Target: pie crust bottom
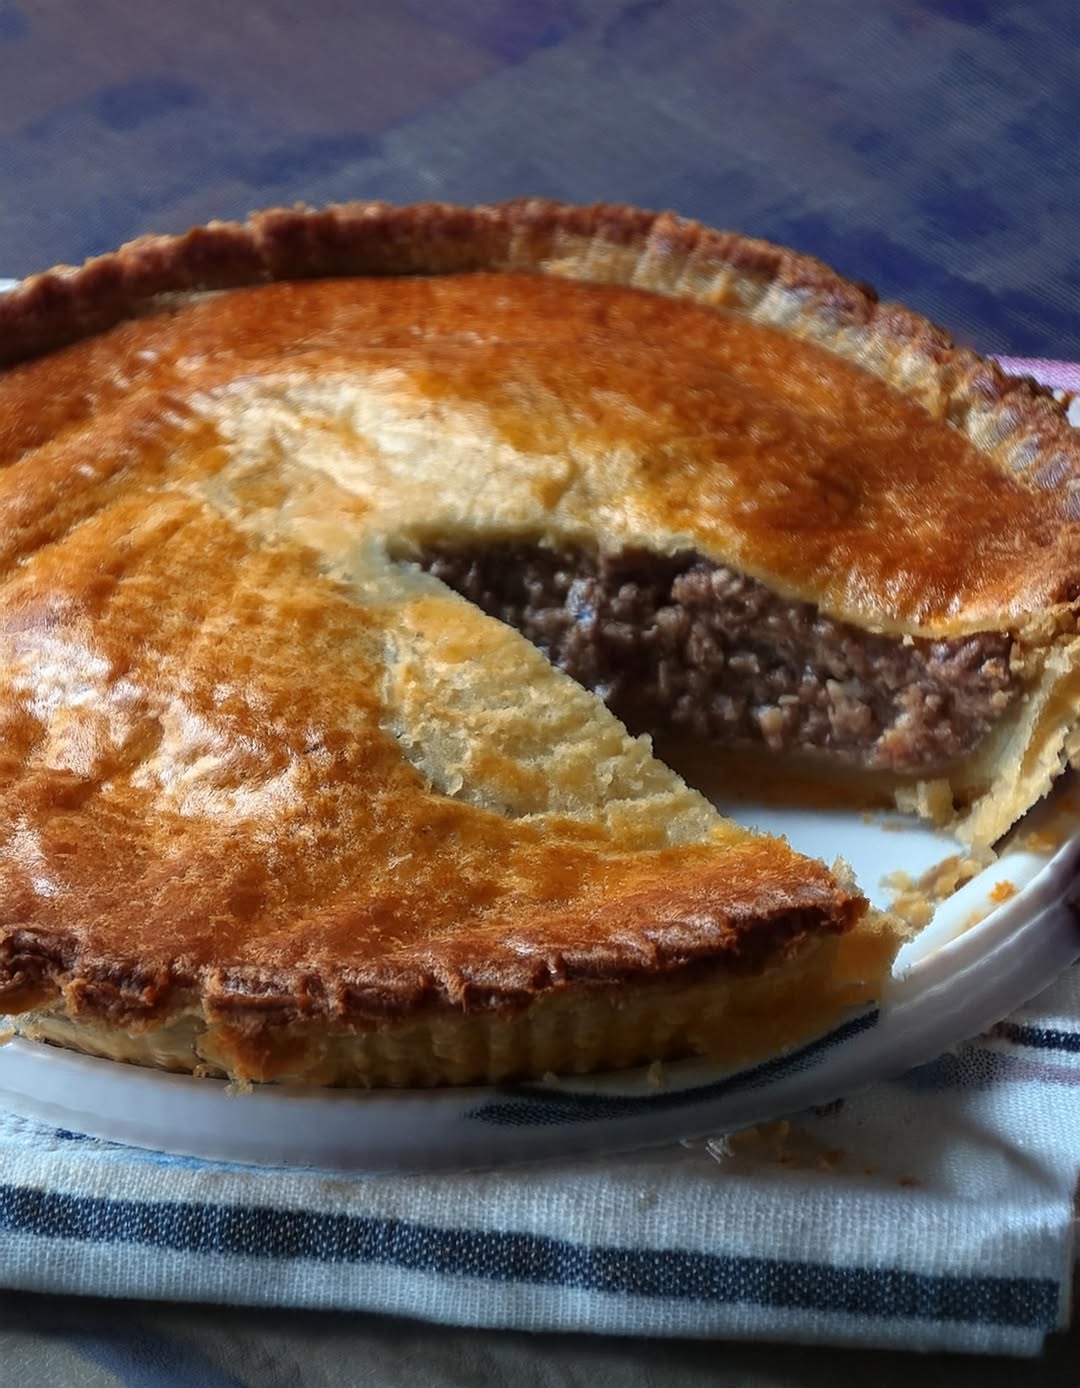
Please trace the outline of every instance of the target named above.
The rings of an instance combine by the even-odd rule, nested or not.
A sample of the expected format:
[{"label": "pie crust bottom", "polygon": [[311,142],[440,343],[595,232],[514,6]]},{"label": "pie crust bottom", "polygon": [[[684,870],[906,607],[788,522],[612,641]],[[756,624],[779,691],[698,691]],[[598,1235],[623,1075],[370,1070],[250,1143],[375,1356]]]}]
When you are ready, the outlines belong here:
[{"label": "pie crust bottom", "polygon": [[68,1017],[62,1005],[8,1019],[18,1035],[104,1058],[173,1071],[231,1078],[234,1083],[277,1081],[322,1086],[425,1088],[441,1085],[491,1083],[611,1070],[702,1055],[725,1069],[755,1062],[826,1032],[848,1010],[878,999],[897,947],[896,922],[875,915],[851,933],[808,940],[788,959],[751,978],[720,967],[617,988],[568,985],[515,1012],[442,1012],[374,1030],[346,1030],[313,1023],[248,1029],[212,1023],[193,1010],[164,1025],[141,1031]]}]

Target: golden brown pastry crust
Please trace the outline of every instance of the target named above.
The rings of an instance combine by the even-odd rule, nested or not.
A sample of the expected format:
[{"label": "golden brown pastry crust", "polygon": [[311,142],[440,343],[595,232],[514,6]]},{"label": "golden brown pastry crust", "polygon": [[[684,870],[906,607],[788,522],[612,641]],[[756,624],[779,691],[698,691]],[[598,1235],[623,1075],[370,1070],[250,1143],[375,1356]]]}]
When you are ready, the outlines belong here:
[{"label": "golden brown pastry crust", "polygon": [[[955,347],[945,333],[901,306],[879,304],[871,290],[845,281],[815,259],[677,218],[620,207],[573,208],[540,201],[525,201],[469,210],[435,203],[403,209],[367,202],[318,211],[277,209],[257,215],[246,225],[212,224],[181,237],[146,237],[73,271],[56,270],[30,280],[0,303],[0,364],[19,361],[167,304],[170,296],[290,279],[328,276],[442,274],[464,271],[532,270],[568,278],[624,284],[731,311],[868,370],[965,438],[992,466],[954,497],[936,534],[933,474],[919,474],[919,494],[892,498],[882,523],[919,526],[926,553],[951,555],[951,571],[898,562],[842,591],[816,593],[824,608],[857,621],[934,635],[1012,626],[1053,613],[1075,628],[1075,605],[1080,595],[1080,444],[1052,395],[1032,382],[1006,377],[996,365]],[[976,581],[965,580],[955,563],[958,552],[979,565]],[[829,458],[837,479],[858,475],[851,460]],[[1010,530],[1012,504],[1018,507],[1016,530]],[[989,543],[995,562],[982,562]]]},{"label": "golden brown pastry crust", "polygon": [[858,366],[780,331],[713,308],[616,285],[571,282],[545,275],[478,272],[467,275],[285,282],[189,302],[170,314],[132,321],[5,378],[3,407],[17,423],[0,445],[0,461],[13,459],[46,429],[68,431],[71,450],[96,446],[86,421],[146,401],[180,400],[216,426],[236,454],[265,453],[273,438],[285,441],[299,462],[332,475],[366,511],[365,530],[399,554],[427,539],[477,546],[515,534],[543,542],[664,553],[686,548],[764,581],[774,591],[870,629],[938,637],[1021,622],[1043,606],[1071,531],[1049,498],[988,460],[959,434]]},{"label": "golden brown pastry crust", "polygon": [[[1050,396],[961,350],[918,316],[884,305],[810,259],[665,215],[528,202],[487,209],[356,207],[262,213],[245,227],[216,225],[176,238],[146,238],[75,271],[50,271],[0,301],[0,359],[12,366],[4,388],[33,405],[0,415],[0,451],[15,469],[34,464],[8,496],[7,557],[20,565],[8,593],[8,640],[45,629],[55,641],[58,685],[89,669],[90,701],[127,679],[138,697],[95,743],[79,728],[66,761],[37,758],[42,721],[25,699],[12,701],[5,725],[7,868],[0,1007],[12,1012],[62,1003],[71,1018],[148,1029],[199,1008],[209,1022],[249,1034],[323,1020],[339,1028],[383,1027],[445,1008],[518,1010],[538,996],[583,982],[618,987],[705,964],[750,972],[824,934],[850,928],[863,900],[782,846],[713,827],[672,783],[640,792],[642,814],[586,826],[552,807],[515,819],[463,800],[424,789],[431,770],[402,760],[394,710],[375,689],[359,744],[342,700],[400,631],[403,606],[417,631],[457,634],[463,650],[485,645],[485,621],[432,590],[377,592],[358,623],[351,568],[313,540],[320,505],[349,505],[341,490],[312,494],[300,528],[252,537],[213,488],[219,438],[180,396],[142,415],[138,392],[102,420],[74,479],[63,433],[78,425],[82,359],[77,351],[22,368],[27,359],[207,292],[289,278],[517,270],[629,285],[731,311],[866,368],[956,431],[960,454],[987,458],[985,506],[1009,497],[1042,528],[1020,527],[1031,563],[985,570],[963,599],[909,571],[832,596],[835,610],[872,622],[941,633],[990,625],[1034,630],[1033,651],[1074,629],[1079,570],[1080,450]],[[370,869],[393,859],[385,840],[351,879],[347,850],[372,830],[372,812],[338,794],[360,767],[380,782],[374,803],[405,853],[435,826],[439,849],[424,847],[407,891],[394,879],[371,886]],[[237,648],[227,623],[257,622],[260,594],[288,626],[272,649]],[[306,730],[286,715],[270,737],[255,738],[244,689],[259,692],[259,718],[298,701],[315,712]],[[156,488],[181,455],[187,482],[146,523],[139,492]],[[689,828],[681,839],[650,840],[658,798],[673,797]],[[214,582],[187,590],[183,554],[197,553]],[[195,787],[168,779],[169,759],[181,745]],[[162,613],[200,634],[190,661]],[[326,809],[315,835],[290,805]],[[509,908],[486,912],[508,878],[516,883]],[[200,832],[191,833],[188,795],[200,796]],[[1055,697],[1070,689],[1071,666],[1058,672]],[[278,507],[272,480],[255,510]],[[365,877],[363,910],[347,892]],[[263,800],[237,808],[253,782]],[[184,708],[163,708],[182,688]],[[224,754],[213,738],[228,728]]]}]

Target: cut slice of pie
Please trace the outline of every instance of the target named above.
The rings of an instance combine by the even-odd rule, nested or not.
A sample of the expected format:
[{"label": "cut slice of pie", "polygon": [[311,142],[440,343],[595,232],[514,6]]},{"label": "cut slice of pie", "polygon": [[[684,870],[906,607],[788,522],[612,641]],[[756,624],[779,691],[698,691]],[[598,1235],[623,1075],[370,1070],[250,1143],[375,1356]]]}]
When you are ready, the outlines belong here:
[{"label": "cut slice of pie", "polygon": [[488,209],[358,207],[273,213],[172,238],[148,238],[82,268],[39,277],[0,303],[0,419],[5,840],[0,1003],[34,1034],[107,1054],[246,1077],[410,1085],[575,1071],[698,1052],[740,1060],[804,1038],[878,987],[897,939],[853,890],[818,865],[721,821],[579,684],[602,696],[634,730],[673,731],[957,821],[973,844],[991,843],[1048,787],[1080,742],[1080,450],[1052,397],[953,347],[943,334],[803,257],[663,215],[522,202]]},{"label": "cut slice of pie", "polygon": [[[310,1083],[420,1085],[572,1072],[702,1052],[730,1061],[758,1056],[825,1029],[846,1007],[873,997],[896,946],[881,920],[861,920],[866,902],[821,866],[726,822],[625,732],[614,716],[518,635],[425,576],[396,568],[354,542],[354,502],[322,476],[252,479],[242,502],[223,488],[224,446],[190,421],[163,437],[136,406],[162,447],[151,450],[130,418],[120,432],[139,443],[123,488],[106,485],[77,522],[50,520],[50,539],[24,555],[3,586],[4,734],[0,880],[4,935],[1,1000],[24,1034],[117,1058],[259,1080],[289,1078]],[[69,436],[55,461],[42,449],[23,460],[56,499],[65,493],[53,461],[73,486],[88,464]],[[121,442],[94,429],[103,463],[123,456]]]}]

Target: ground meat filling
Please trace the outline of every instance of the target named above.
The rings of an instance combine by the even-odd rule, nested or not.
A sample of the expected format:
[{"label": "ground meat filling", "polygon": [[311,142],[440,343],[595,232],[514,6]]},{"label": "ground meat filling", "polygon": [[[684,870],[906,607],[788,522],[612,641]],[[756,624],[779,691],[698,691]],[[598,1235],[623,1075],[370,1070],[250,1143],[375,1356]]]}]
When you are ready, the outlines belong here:
[{"label": "ground meat filling", "polygon": [[517,628],[578,682],[596,691],[633,730],[675,731],[734,745],[765,744],[774,752],[819,751],[859,768],[925,775],[945,768],[974,749],[1020,692],[1018,678],[1010,672],[1010,637],[985,632],[948,640],[913,640],[872,634],[824,616],[812,604],[781,598],[756,580],[690,552],[666,558],[633,551],[604,555],[504,544],[472,550],[430,546],[421,556],[421,566],[485,611]]}]

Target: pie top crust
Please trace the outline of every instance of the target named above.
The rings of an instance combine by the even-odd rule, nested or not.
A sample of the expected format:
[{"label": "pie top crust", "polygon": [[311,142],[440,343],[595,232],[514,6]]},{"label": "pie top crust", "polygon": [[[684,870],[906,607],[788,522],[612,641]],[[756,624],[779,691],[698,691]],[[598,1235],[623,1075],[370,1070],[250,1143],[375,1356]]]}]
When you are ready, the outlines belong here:
[{"label": "pie top crust", "polygon": [[[701,550],[867,628],[935,636],[1005,626],[1048,642],[1074,629],[1080,567],[1080,453],[1053,398],[952,346],[940,332],[802,257],[665,216],[524,202],[491,209],[354,207],[265,213],[249,223],[143,240],[75,271],[50,271],[0,301],[0,436],[5,679],[0,690],[2,1006],[13,1012],[63,996],[69,1014],[145,1026],[198,998],[207,1015],[368,1023],[444,1005],[508,1006],[574,980],[619,982],[718,963],[744,971],[788,955],[805,936],[849,929],[866,904],[822,867],[720,820],[601,707],[500,626],[399,561],[432,536],[533,537]],[[705,470],[706,438],[734,440],[719,469]]]},{"label": "pie top crust", "polygon": [[[440,499],[439,525],[559,535],[603,532],[665,553],[689,544],[837,617],[879,630],[934,636],[1045,624],[1074,626],[1080,587],[1080,443],[1051,394],[955,346],[925,319],[875,298],[808,257],[676,219],[622,208],[579,209],[527,201],[488,209],[361,204],[322,212],[266,212],[246,226],[213,225],[179,238],[146,238],[76,270],[40,275],[0,303],[0,361],[13,362],[208,289],[318,276],[481,274],[474,280],[423,280],[383,286],[277,285],[271,306],[237,299],[160,328],[163,360],[147,361],[138,327],[48,366],[4,382],[16,421],[3,429],[8,458],[99,406],[122,356],[122,389],[192,390],[246,375],[277,378],[262,398],[288,396],[290,364],[299,378],[293,410],[309,410],[330,427],[360,427],[396,406],[415,427],[419,396],[432,424],[519,466],[485,478],[487,513],[476,511],[475,478],[461,469]],[[334,374],[356,371],[360,339],[370,352],[368,371],[387,353],[387,380],[365,400],[334,400]],[[500,301],[500,282],[483,275],[532,269],[543,276]],[[399,512],[384,517],[393,539],[418,518]],[[565,295],[551,277],[592,283]],[[717,459],[717,430],[739,448]]]}]

